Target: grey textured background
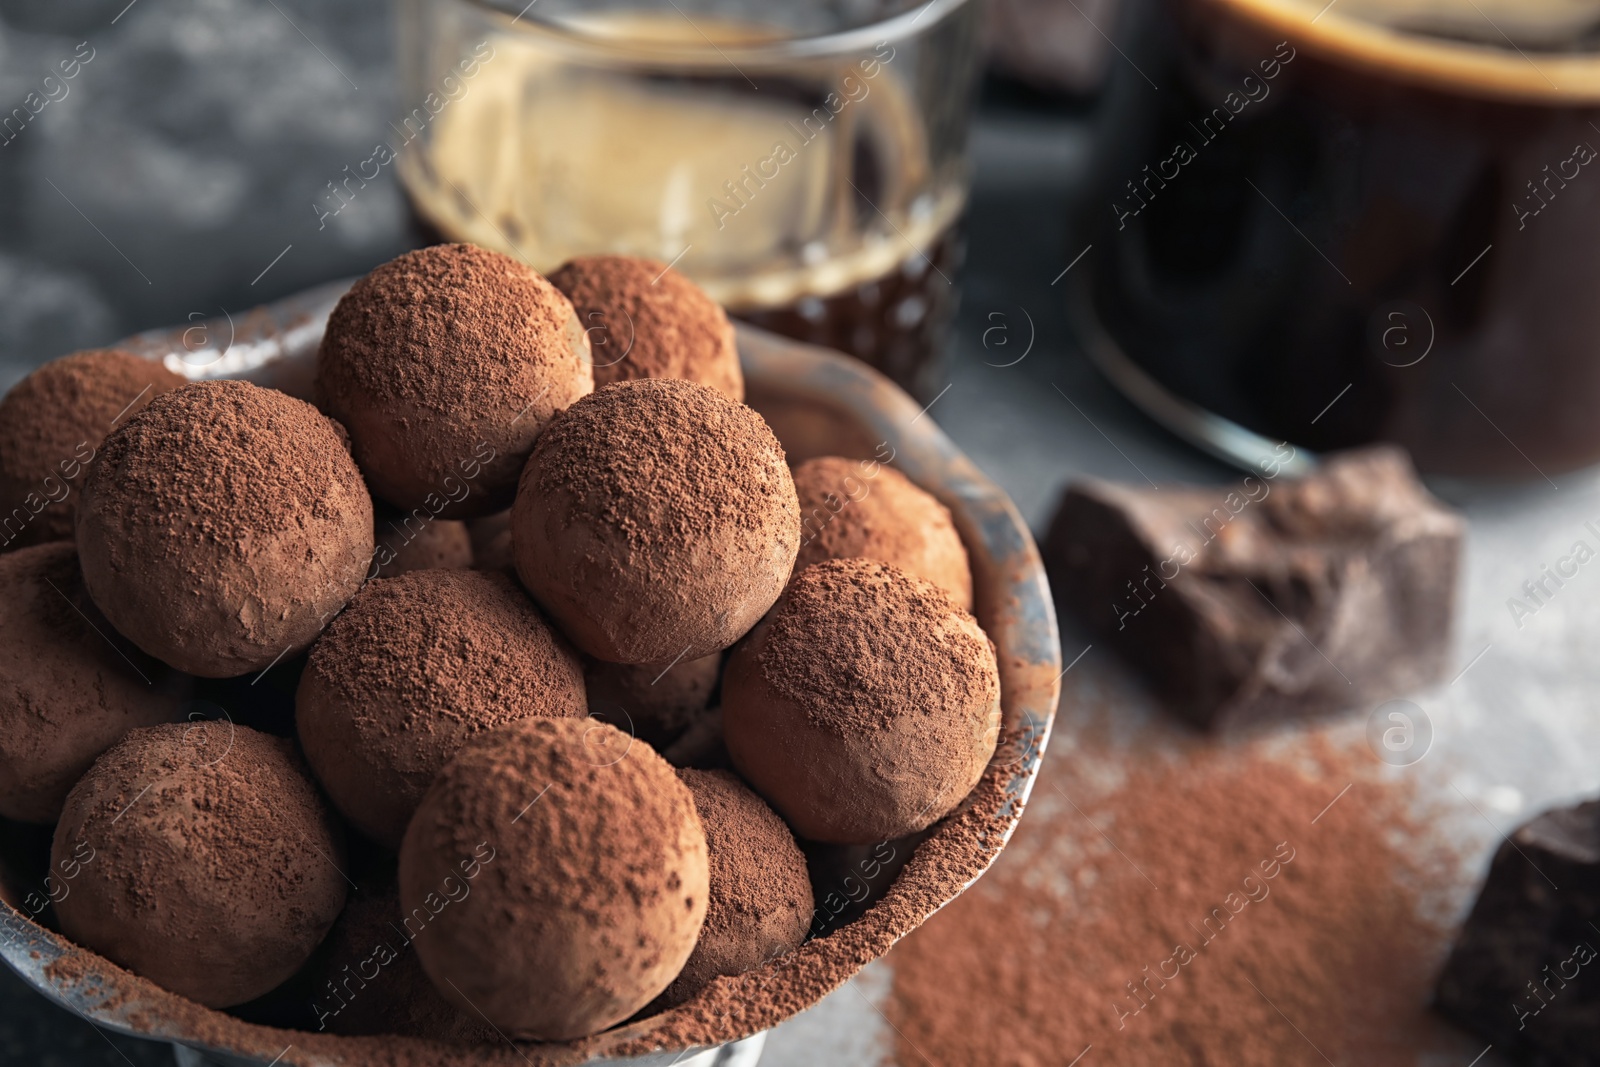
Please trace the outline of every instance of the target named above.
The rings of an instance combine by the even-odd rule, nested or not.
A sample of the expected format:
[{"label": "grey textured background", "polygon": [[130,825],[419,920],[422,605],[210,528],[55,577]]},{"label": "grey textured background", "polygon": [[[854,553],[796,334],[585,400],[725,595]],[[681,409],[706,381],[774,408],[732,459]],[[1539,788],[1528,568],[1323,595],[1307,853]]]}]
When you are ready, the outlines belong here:
[{"label": "grey textured background", "polygon": [[[346,164],[366,158],[391,112],[390,10],[381,0],[312,3],[301,0],[136,0],[0,4],[0,106],[7,114],[85,40],[95,51],[62,100],[47,105],[0,155],[0,386],[43,359],[140,329],[249,306],[328,278],[360,272],[412,244],[402,196],[388,173],[319,233],[312,203]],[[251,282],[290,244],[291,249],[254,287]]]}]

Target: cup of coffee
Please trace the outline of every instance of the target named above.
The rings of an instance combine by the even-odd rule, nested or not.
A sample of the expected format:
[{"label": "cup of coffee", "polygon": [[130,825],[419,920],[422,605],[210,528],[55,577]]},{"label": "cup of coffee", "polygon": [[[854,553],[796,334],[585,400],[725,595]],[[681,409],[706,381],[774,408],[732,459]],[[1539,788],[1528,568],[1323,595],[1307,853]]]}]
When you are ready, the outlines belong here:
[{"label": "cup of coffee", "polygon": [[1424,472],[1481,477],[1542,478],[1600,460],[1600,72],[1600,2],[1574,0],[1131,0],[1115,37],[1121,50],[1105,104],[1091,190],[1081,205],[1080,232],[1089,252],[1072,276],[1074,306],[1087,348],[1112,379],[1152,414],[1218,454],[1247,461],[1252,434],[1324,451],[1385,439],[1406,446]]},{"label": "cup of coffee", "polygon": [[979,60],[978,6],[965,0],[872,0],[848,4],[803,0],[777,5],[739,0],[506,0],[403,0],[400,11],[401,120],[394,124],[399,173],[418,213],[443,236],[493,247],[548,272],[576,254],[615,253],[652,257],[687,274],[734,315],[789,335],[854,353],[923,395],[936,390],[938,341],[954,308],[960,220],[967,196],[967,128]]}]

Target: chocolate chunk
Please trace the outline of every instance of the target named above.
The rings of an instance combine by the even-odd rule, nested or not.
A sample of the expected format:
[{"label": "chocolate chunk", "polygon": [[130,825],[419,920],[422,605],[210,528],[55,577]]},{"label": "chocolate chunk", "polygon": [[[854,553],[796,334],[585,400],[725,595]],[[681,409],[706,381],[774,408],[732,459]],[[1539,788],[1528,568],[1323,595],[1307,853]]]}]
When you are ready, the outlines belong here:
[{"label": "chocolate chunk", "polygon": [[1516,831],[1494,856],[1486,881],[1441,974],[1436,995],[1436,1008],[1456,1023],[1488,1040],[1501,1052],[1519,1061],[1557,1067],[1595,1064],[1600,1043],[1600,802],[1600,798],[1577,806],[1545,812]]},{"label": "chocolate chunk", "polygon": [[1314,474],[1296,481],[1276,480],[1276,462],[1234,486],[1143,490],[1089,479],[1068,487],[1046,538],[1045,554],[1058,599],[1146,674],[1165,704],[1198,724],[1221,729],[1282,718],[1320,714],[1395,696],[1436,679],[1445,668],[1464,524],[1423,489],[1402,451],[1378,447],[1328,457]]}]

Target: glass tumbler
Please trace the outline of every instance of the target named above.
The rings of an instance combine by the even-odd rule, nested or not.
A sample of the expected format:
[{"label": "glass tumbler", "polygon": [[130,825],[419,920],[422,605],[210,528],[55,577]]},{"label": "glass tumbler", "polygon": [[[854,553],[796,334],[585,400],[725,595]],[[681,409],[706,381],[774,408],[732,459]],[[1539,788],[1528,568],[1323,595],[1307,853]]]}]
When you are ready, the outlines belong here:
[{"label": "glass tumbler", "polygon": [[781,4],[718,0],[516,0],[400,0],[401,115],[394,124],[396,165],[417,213],[444,237],[499,249],[546,273],[577,254],[620,253],[653,258],[690,276],[733,315],[797,338],[849,351],[926,398],[942,376],[940,339],[955,308],[961,220],[968,190],[968,127],[979,62],[979,8],[975,0],[794,0]]}]

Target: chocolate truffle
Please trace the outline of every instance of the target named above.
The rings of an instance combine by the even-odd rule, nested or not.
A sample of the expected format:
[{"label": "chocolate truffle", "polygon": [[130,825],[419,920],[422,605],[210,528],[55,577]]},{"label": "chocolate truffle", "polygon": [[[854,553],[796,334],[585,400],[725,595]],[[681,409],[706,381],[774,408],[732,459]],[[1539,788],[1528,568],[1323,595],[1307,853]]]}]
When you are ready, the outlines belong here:
[{"label": "chocolate truffle", "polygon": [[482,570],[514,570],[514,557],[512,549],[512,514],[510,509],[472,520],[467,523],[473,555],[473,567]]},{"label": "chocolate truffle", "polygon": [[375,505],[376,519],[374,534],[375,554],[369,577],[391,578],[413,571],[428,569],[465,569],[473,566],[474,559],[470,535],[466,524],[462,521],[435,518],[424,508],[415,509],[409,514]]},{"label": "chocolate truffle", "polygon": [[74,536],[73,515],[76,503],[72,490],[78,489],[105,436],[159,394],[181,386],[185,380],[157,363],[120,350],[92,350],[72,354],[46,364],[25,377],[0,401],[0,550],[59,540],[69,540]]},{"label": "chocolate truffle", "polygon": [[426,506],[440,517],[464,519],[509,507],[520,471],[536,439],[553,415],[593,389],[588,340],[566,297],[539,274],[508,256],[470,245],[452,243],[408,252],[381,266],[356,283],[331,314],[318,356],[315,389],[318,405],[349,428],[355,456],[376,495],[404,509]]},{"label": "chocolate truffle", "polygon": [[391,874],[386,882],[364,885],[352,892],[350,902],[329,935],[329,951],[314,980],[311,1005],[320,1029],[351,1036],[391,1034],[431,1039],[454,1044],[498,1044],[498,1035],[474,1013],[461,1011],[438,992],[423,971],[411,940],[424,929],[431,913],[424,910],[421,917],[402,914],[397,886]]},{"label": "chocolate truffle", "polygon": [[750,629],[775,601],[792,569],[799,535],[798,503],[782,448],[759,414],[708,387],[677,379],[646,379],[609,385],[562,412],[542,436],[524,472],[513,513],[514,551],[518,576],[583,652],[606,661],[639,664],[698,658],[727,647]]},{"label": "chocolate truffle", "polygon": [[223,721],[137,728],[105,753],[71,791],[53,839],[52,866],[61,871],[70,859],[80,863],[56,909],[63,933],[71,939],[181,995],[213,1008],[238,1005],[272,990],[304,965],[339,915],[346,897],[341,840],[331,813],[294,752],[293,743]]},{"label": "chocolate truffle", "polygon": [[665,1006],[685,1002],[716,977],[740,975],[793,950],[804,942],[813,912],[813,898],[806,860],[788,827],[771,808],[729,771],[680,769],[677,773],[690,790],[705,833],[709,855],[710,893],[705,921],[692,956],[660,1000]]},{"label": "chocolate truffle", "polygon": [[308,646],[326,622],[360,587],[374,552],[372,503],[338,427],[306,402],[238,380],[192,383],[157,398],[108,437],[84,487],[77,514],[77,537],[84,577],[94,601],[116,628],[146,651],[180,670],[207,677],[227,677],[260,670]]},{"label": "chocolate truffle", "polygon": [[575,653],[509,575],[474,571],[427,570],[370,582],[338,616],[312,650],[296,696],[296,726],[307,759],[337,807],[363,833],[392,849],[398,847],[411,815],[439,771],[475,735],[512,720],[532,715],[584,717],[586,710],[582,667]]},{"label": "chocolate truffle", "polygon": [[407,829],[398,870],[404,914],[432,916],[413,943],[435,988],[464,1010],[477,1011],[509,1037],[565,1041],[590,1035],[631,1016],[665,989],[689,959],[706,913],[708,894],[707,844],[691,794],[659,754],[608,725],[588,720],[529,718],[496,729],[462,750],[437,778]]},{"label": "chocolate truffle", "polygon": [[955,808],[978,781],[996,747],[1000,723],[998,667],[993,646],[970,614],[954,605],[943,589],[889,565],[862,559],[826,560],[797,574],[776,607],[734,651],[725,670],[722,705],[725,740],[735,767],[786,819],[801,837],[830,844],[867,844],[895,838],[926,828]]},{"label": "chocolate truffle", "polygon": [[859,557],[881,560],[944,588],[961,608],[972,610],[973,592],[968,557],[948,509],[898,471],[872,460],[852,460],[840,457],[818,457],[799,464],[793,473],[801,510],[801,540],[795,571],[826,559]]},{"label": "chocolate truffle", "polygon": [[569,298],[590,340],[596,388],[618,381],[646,378],[676,378],[690,380],[719,390],[737,402],[744,400],[744,384],[733,327],[723,309],[685,276],[656,260],[620,255],[599,255],[574,258],[550,275],[550,281]]},{"label": "chocolate truffle", "polygon": [[75,548],[69,541],[28,547],[0,557],[0,816],[29,822],[54,823],[70,789],[100,754],[132,729],[177,719],[178,699],[163,685],[165,670],[119,636],[96,610],[83,587]]},{"label": "chocolate truffle", "polygon": [[710,698],[721,675],[721,652],[693,660],[632,666],[590,659],[584,664],[589,713],[659,748],[680,736],[685,730],[708,713]]}]

